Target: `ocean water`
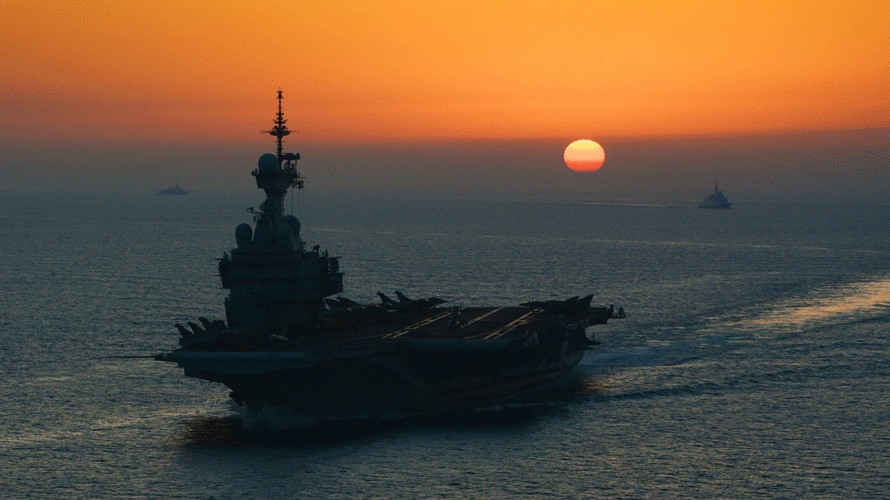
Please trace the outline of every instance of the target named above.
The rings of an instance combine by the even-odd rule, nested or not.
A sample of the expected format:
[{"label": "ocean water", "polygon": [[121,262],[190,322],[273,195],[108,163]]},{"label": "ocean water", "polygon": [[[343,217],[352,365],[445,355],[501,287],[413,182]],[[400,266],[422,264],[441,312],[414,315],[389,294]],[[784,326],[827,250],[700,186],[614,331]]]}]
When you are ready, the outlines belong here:
[{"label": "ocean water", "polygon": [[261,201],[258,193],[212,194],[196,192],[186,197],[123,194],[85,195],[3,195],[0,210],[0,498],[525,498],[890,498],[890,205],[739,202],[729,211],[702,211],[685,202],[604,204],[593,201],[498,201],[317,195],[288,202],[303,222],[305,240],[342,257],[346,297],[371,302],[377,291],[440,296],[455,304],[503,305],[596,293],[594,302],[625,307],[629,317],[591,330],[603,344],[588,353],[568,386],[544,393],[531,403],[462,414],[289,429],[287,415],[243,414],[229,401],[225,387],[186,378],[175,365],[137,357],[172,349],[179,337],[172,324],[224,316],[215,259],[234,245],[234,225],[250,220],[244,209]]}]

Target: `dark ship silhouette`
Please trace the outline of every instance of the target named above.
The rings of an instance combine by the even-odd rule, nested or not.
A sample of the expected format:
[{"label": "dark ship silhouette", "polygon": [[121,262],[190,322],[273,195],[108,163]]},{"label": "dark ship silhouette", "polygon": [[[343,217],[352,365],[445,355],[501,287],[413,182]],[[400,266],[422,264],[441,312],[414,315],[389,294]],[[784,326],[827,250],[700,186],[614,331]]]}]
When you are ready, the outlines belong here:
[{"label": "dark ship silhouette", "polygon": [[714,193],[706,197],[698,206],[699,208],[722,209],[729,209],[732,205],[719,189],[717,181],[715,181],[715,188]]},{"label": "dark ship silhouette", "polygon": [[522,399],[526,394],[564,379],[596,342],[586,335],[587,326],[605,324],[612,317],[625,317],[622,308],[591,306],[591,295],[563,300],[533,301],[510,307],[440,307],[445,301],[437,297],[412,299],[397,291],[395,299],[378,292],[380,303],[361,304],[343,297],[331,298],[343,291],[339,260],[316,246],[309,250],[300,236],[300,222],[292,215],[282,215],[282,202],[289,188],[303,189],[303,180],[295,166],[300,154],[283,153],[281,140],[290,134],[281,108],[282,92],[278,90],[278,114],[270,134],[277,138],[277,154],[264,154],[252,174],[267,198],[254,213],[255,228],[243,223],[235,229],[237,246],[218,260],[222,286],[230,291],[225,303],[226,321],[199,318],[200,324],[175,325],[181,336],[178,349],[155,356],[157,360],[177,363],[189,377],[221,383],[232,389],[230,396],[237,404],[251,409],[280,408],[310,421],[403,416],[481,408]]},{"label": "dark ship silhouette", "polygon": [[189,192],[179,187],[177,182],[174,186],[163,190],[158,191],[157,195],[171,196],[175,196],[188,195]]}]

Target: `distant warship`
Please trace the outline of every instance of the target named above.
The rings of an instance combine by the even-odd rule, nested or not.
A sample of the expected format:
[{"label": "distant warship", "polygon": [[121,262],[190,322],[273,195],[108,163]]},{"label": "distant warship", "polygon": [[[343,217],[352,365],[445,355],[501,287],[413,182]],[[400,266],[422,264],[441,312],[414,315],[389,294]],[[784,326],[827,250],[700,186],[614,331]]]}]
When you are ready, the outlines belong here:
[{"label": "distant warship", "polygon": [[394,298],[378,292],[380,302],[361,304],[338,295],[343,289],[339,260],[316,246],[307,250],[297,217],[282,214],[284,196],[290,188],[303,189],[304,181],[295,167],[300,154],[283,153],[282,139],[290,134],[282,110],[282,92],[278,90],[278,113],[270,134],[277,138],[277,154],[263,154],[252,174],[267,197],[258,210],[252,210],[255,225],[241,224],[234,229],[237,246],[218,260],[222,286],[230,291],[225,301],[226,320],[200,320],[177,326],[180,348],[155,356],[157,360],[178,363],[187,376],[228,385],[232,401],[251,409],[281,408],[310,421],[401,416],[482,408],[506,402],[519,401],[530,392],[564,379],[596,341],[586,335],[587,327],[606,323],[611,318],[624,317],[623,308],[591,307],[591,295],[563,300],[533,301],[506,307],[442,307],[446,301],[437,297],[412,299],[397,291]]},{"label": "distant warship", "polygon": [[715,188],[714,193],[706,197],[698,206],[700,208],[723,209],[729,209],[732,205],[719,189],[717,182],[715,180]]},{"label": "distant warship", "polygon": [[167,196],[172,195],[176,196],[183,195],[188,195],[189,192],[179,187],[177,182],[174,186],[163,190],[158,191],[157,195],[165,195]]}]

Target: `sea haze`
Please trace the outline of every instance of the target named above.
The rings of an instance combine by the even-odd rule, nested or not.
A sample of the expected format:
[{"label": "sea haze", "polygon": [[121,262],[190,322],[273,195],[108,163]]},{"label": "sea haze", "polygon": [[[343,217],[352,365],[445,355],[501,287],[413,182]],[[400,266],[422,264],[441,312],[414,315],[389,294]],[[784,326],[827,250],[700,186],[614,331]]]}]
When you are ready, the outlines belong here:
[{"label": "sea haze", "polygon": [[[890,128],[863,130],[809,131],[759,135],[658,137],[590,136],[605,148],[605,165],[594,174],[578,174],[565,167],[564,148],[579,137],[511,139],[398,140],[393,142],[309,142],[301,135],[291,135],[285,151],[301,152],[300,170],[307,174],[309,190],[317,195],[335,190],[386,193],[397,197],[408,191],[465,198],[471,193],[523,193],[529,196],[555,198],[638,199],[643,194],[653,193],[665,200],[696,200],[712,189],[716,176],[732,200],[792,200],[796,202],[819,200],[890,201]],[[48,144],[44,140],[0,141],[5,154],[0,160],[0,191],[104,192],[140,189],[150,193],[177,183],[186,190],[218,191],[253,190],[246,173],[260,155],[275,150],[268,136],[256,134],[253,140],[220,143],[107,141]]]},{"label": "sea haze", "polygon": [[567,386],[540,395],[532,404],[420,419],[356,422],[287,431],[288,415],[244,414],[228,400],[226,388],[184,377],[176,366],[144,358],[122,359],[110,356],[149,355],[174,348],[178,335],[172,324],[225,314],[215,259],[234,245],[234,225],[250,221],[245,209],[262,201],[259,193],[212,195],[195,190],[189,196],[121,195],[5,195],[0,202],[0,348],[1,364],[0,492],[12,498],[669,498],[886,498],[890,492],[890,447],[885,426],[890,417],[890,206],[874,203],[757,203],[738,200],[730,211],[701,210],[683,199],[534,201],[340,195],[287,199],[286,206],[302,219],[305,240],[343,258],[344,296],[363,302],[397,289],[409,296],[439,295],[455,305],[506,305],[595,293],[594,302],[624,306],[629,317],[590,330],[603,343],[588,353]]}]

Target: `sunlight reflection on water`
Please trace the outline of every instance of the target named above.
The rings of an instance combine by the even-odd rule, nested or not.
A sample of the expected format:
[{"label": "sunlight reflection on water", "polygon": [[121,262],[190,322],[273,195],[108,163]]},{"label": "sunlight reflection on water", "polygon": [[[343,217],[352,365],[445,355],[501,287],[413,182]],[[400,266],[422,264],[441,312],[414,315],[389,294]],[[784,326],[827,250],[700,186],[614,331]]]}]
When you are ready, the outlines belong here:
[{"label": "sunlight reflection on water", "polygon": [[767,311],[752,318],[732,324],[724,324],[728,328],[755,329],[764,334],[771,332],[783,333],[804,331],[829,322],[854,322],[877,317],[885,317],[890,311],[890,277],[882,279],[855,283],[835,288],[824,288],[815,290],[803,297],[796,297],[777,304]]}]

